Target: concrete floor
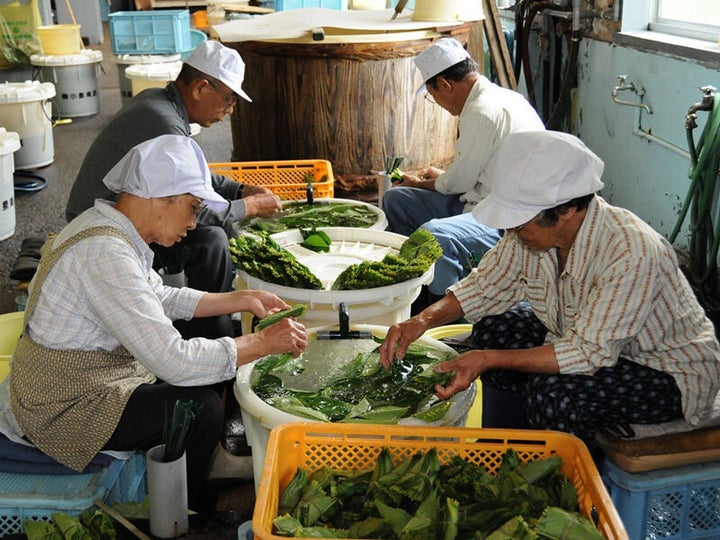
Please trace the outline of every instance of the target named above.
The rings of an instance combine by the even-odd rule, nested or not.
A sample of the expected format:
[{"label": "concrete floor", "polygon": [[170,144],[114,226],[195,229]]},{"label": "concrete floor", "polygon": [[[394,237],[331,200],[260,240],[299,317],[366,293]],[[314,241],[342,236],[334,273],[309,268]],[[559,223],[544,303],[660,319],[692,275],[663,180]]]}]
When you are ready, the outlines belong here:
[{"label": "concrete floor", "polygon": [[[16,219],[14,236],[0,242],[0,314],[17,310],[18,282],[10,279],[9,274],[16,259],[23,239],[29,237],[46,235],[60,231],[65,225],[65,206],[71,187],[86,151],[98,132],[122,106],[118,77],[117,65],[113,62],[110,42],[105,24],[105,39],[103,44],[89,47],[103,52],[103,58],[98,79],[100,90],[100,112],[90,116],[72,118],[70,123],[56,125],[52,130],[55,151],[54,160],[50,165],[31,171],[44,177],[47,181],[47,188],[33,193],[15,191],[15,203]],[[192,540],[237,538],[238,524],[250,519],[255,499],[253,482],[230,482],[220,484],[217,510],[222,513],[208,523],[192,528],[195,522],[191,520],[191,531],[185,538]],[[232,141],[230,121],[228,116],[225,121],[200,132],[195,139],[203,149],[209,162],[223,162],[231,160]],[[0,82],[18,82],[33,78],[33,70],[6,70],[0,73]],[[139,528],[145,528],[146,524],[138,523]]]}]

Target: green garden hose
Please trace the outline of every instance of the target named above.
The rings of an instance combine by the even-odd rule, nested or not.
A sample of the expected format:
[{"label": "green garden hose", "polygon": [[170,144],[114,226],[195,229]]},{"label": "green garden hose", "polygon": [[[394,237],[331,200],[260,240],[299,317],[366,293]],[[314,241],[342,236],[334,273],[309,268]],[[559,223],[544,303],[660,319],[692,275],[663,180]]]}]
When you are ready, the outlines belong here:
[{"label": "green garden hose", "polygon": [[717,217],[718,205],[718,190],[717,182],[720,163],[720,94],[713,96],[711,111],[698,144],[694,144],[692,132],[694,124],[686,125],[691,164],[689,170],[690,186],[674,229],[668,238],[671,243],[675,241],[689,210],[690,214],[687,275],[701,303],[709,312],[720,312],[720,294],[718,290],[718,266],[717,259],[720,246],[720,221]]}]

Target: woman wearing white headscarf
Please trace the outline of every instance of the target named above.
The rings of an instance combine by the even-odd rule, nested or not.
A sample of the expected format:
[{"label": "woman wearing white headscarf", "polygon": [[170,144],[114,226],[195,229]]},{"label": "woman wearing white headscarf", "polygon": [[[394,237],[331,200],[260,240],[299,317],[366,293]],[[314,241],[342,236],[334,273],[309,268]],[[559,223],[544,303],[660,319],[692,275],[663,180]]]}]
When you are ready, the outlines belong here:
[{"label": "woman wearing white headscarf", "polygon": [[481,377],[484,384],[515,396],[523,407],[525,427],[562,430],[576,434],[593,449],[595,430],[608,429],[633,437],[633,424],[657,424],[682,420],[689,426],[698,426],[713,419],[713,406],[720,389],[720,350],[714,329],[680,269],[672,246],[646,223],[627,210],[610,205],[595,193],[602,189],[603,162],[576,137],[560,132],[526,132],[508,136],[489,165],[492,193],[475,207],[472,214],[483,224],[505,230],[505,235],[468,277],[451,288],[451,294],[414,317],[391,328],[381,350],[383,365],[403,357],[409,344],[429,328],[465,318],[482,328],[489,321],[512,323],[504,314],[524,302],[548,332],[529,348],[522,335],[532,323],[525,319],[517,340],[509,326],[499,331],[505,339],[496,339],[496,345],[468,351],[437,369],[456,373],[448,386],[435,388],[438,396],[445,399]]}]

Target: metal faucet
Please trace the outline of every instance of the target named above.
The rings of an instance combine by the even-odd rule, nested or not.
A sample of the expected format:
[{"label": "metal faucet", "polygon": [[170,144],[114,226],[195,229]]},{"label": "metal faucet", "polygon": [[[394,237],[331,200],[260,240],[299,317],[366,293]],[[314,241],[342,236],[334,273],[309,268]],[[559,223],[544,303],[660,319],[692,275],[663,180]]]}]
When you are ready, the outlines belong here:
[{"label": "metal faucet", "polygon": [[701,101],[690,106],[686,118],[686,129],[692,130],[697,127],[696,119],[697,121],[697,111],[712,111],[714,104],[714,99],[716,88],[712,86],[708,85],[700,88],[703,97]]},{"label": "metal faucet", "polygon": [[[652,110],[648,104],[642,102],[642,99],[645,94],[644,88],[635,85],[632,81],[626,84],[628,76],[626,75],[618,75],[617,77],[619,84],[613,88],[611,95],[614,102],[618,104],[641,108],[645,109],[648,114],[652,114]],[[639,96],[641,101],[638,103],[619,99],[617,96],[620,91],[630,91]]]}]

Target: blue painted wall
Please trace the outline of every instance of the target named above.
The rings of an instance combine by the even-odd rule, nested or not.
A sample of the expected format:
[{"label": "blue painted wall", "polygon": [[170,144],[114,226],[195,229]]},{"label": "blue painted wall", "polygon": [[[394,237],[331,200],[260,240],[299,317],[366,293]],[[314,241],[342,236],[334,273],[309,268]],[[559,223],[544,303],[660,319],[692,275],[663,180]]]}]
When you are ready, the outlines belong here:
[{"label": "blue painted wall", "polygon": [[[583,39],[580,52],[575,117],[575,132],[606,162],[605,175],[606,187],[602,195],[612,203],[629,209],[639,215],[661,233],[667,235],[671,232],[689,186],[688,171],[690,160],[653,142],[649,142],[633,134],[638,125],[639,109],[615,104],[611,97],[611,91],[617,83],[616,75],[628,74],[628,80],[645,89],[644,101],[653,109],[652,115],[643,111],[640,118],[642,129],[651,130],[652,134],[684,150],[688,149],[685,127],[685,117],[691,105],[701,100],[700,86],[711,85],[720,90],[720,71],[689,60],[658,54],[653,54],[594,40]],[[698,128],[694,131],[696,143],[709,113],[698,112]],[[687,246],[687,236],[682,233],[674,245],[681,253]],[[639,101],[637,96],[629,92],[621,92],[618,97],[630,101]]]}]

